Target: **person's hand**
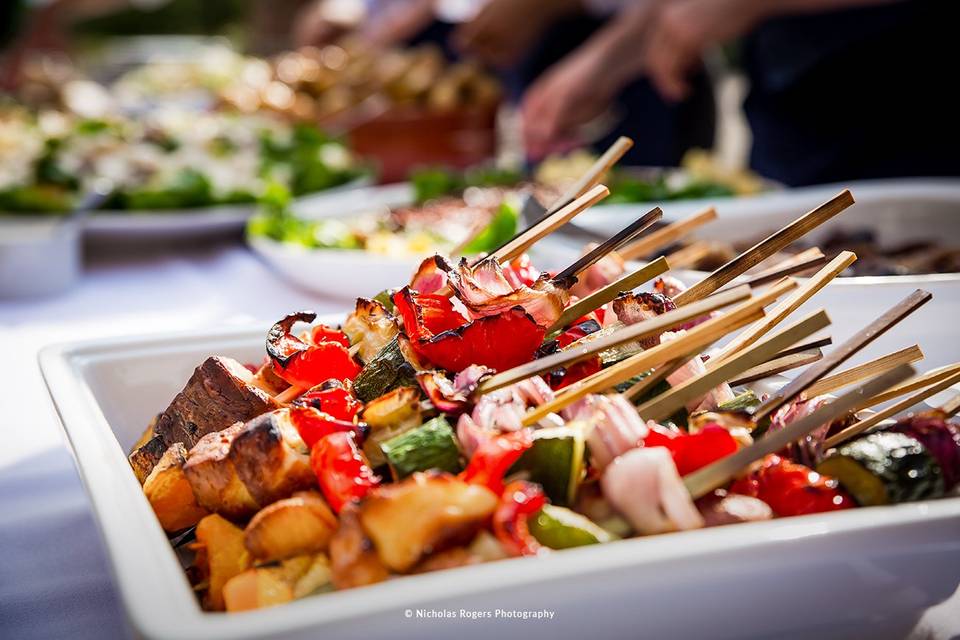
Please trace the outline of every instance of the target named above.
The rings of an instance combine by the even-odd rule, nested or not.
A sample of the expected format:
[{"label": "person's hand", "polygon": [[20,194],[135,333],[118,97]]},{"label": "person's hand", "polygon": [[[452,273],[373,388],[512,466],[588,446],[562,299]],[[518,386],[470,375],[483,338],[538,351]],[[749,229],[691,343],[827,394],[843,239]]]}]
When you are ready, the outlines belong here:
[{"label": "person's hand", "polygon": [[481,9],[474,18],[458,27],[452,37],[453,44],[459,51],[479,58],[485,63],[496,66],[505,67],[515,63],[538,38],[551,23],[563,15],[575,13],[580,7],[580,0],[490,0]]},{"label": "person's hand", "polygon": [[566,146],[576,146],[577,128],[602,114],[613,101],[618,88],[604,71],[603,57],[594,49],[580,49],[546,71],[528,90],[524,96],[521,107],[525,148],[530,157],[539,159]]},{"label": "person's hand", "polygon": [[689,91],[688,78],[691,71],[700,65],[704,51],[712,46],[726,42],[744,34],[759,21],[761,12],[766,3],[760,0],[674,0],[660,4],[651,21],[644,49],[645,70],[651,81],[664,98],[675,101],[683,99]]}]

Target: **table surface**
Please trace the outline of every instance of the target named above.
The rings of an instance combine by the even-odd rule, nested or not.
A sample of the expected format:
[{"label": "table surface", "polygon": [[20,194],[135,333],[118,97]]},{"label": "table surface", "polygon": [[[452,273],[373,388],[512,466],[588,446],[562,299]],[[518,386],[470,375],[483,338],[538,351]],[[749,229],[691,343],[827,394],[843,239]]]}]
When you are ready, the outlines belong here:
[{"label": "table surface", "polygon": [[[55,298],[0,302],[0,352],[6,359],[0,373],[0,415],[6,416],[4,445],[0,450],[0,586],[0,638],[94,638],[131,636],[114,586],[96,524],[37,365],[37,350],[50,343],[103,337],[252,324],[264,326],[296,308],[324,312],[343,310],[346,302],[322,298],[284,283],[242,246],[223,242],[188,246],[126,249],[121,253],[99,249],[88,251],[85,274],[76,289]],[[955,637],[960,631],[960,597],[956,596],[926,613],[911,637],[918,640]]]}]

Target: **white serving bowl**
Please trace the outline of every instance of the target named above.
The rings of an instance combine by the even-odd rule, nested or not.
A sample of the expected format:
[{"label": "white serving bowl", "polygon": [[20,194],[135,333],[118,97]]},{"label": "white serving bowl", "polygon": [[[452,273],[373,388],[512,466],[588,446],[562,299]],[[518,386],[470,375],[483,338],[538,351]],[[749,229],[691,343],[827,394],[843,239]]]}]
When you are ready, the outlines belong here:
[{"label": "white serving bowl", "polygon": [[[273,609],[236,614],[203,613],[177,560],[124,456],[150,418],[178,392],[194,368],[209,354],[222,354],[252,363],[262,358],[265,326],[250,330],[104,340],[46,348],[40,355],[41,368],[69,439],[101,529],[123,603],[138,634],[148,638],[239,640],[247,638],[463,638],[518,637],[553,640],[572,637],[791,638],[903,638],[923,609],[946,598],[957,586],[960,561],[960,498],[785,519],[628,540],[555,553],[545,558],[516,559],[392,580],[367,587],[312,597]],[[498,608],[555,611],[552,621],[489,618],[476,621],[460,617],[460,610],[495,612]],[[452,611],[456,617],[420,618],[417,611]]]},{"label": "white serving bowl", "polygon": [[78,279],[81,269],[81,250],[79,226],[76,220],[64,216],[36,214],[29,216],[14,216],[0,215],[0,298],[15,298],[36,297],[60,293],[71,287]]}]

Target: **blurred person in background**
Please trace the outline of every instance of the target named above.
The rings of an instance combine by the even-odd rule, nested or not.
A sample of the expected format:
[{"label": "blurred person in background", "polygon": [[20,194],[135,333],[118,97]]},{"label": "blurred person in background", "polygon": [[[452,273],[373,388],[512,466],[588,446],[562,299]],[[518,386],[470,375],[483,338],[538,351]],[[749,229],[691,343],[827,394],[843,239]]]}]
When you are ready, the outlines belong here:
[{"label": "blurred person in background", "polygon": [[[696,92],[704,53],[710,48],[742,38],[742,65],[752,86],[744,107],[753,133],[750,167],[762,175],[794,186],[854,179],[931,175],[960,175],[960,163],[956,151],[960,135],[951,106],[953,85],[937,68],[944,63],[944,48],[960,11],[960,3],[938,0],[602,0],[620,8],[617,18],[570,56],[550,70],[528,90],[522,105],[527,143],[533,149],[544,149],[573,134],[603,110],[624,85],[639,76],[647,76],[666,101],[681,102]],[[478,49],[499,56],[510,49],[509,39],[530,29],[535,2],[531,0],[499,0],[508,5],[529,4],[526,14],[515,15],[513,31],[505,20],[493,21],[485,28],[486,40],[470,33]],[[631,118],[647,117],[642,111],[631,111]],[[569,0],[550,4],[567,6]]]},{"label": "blurred person in background", "polygon": [[[621,39],[626,11],[618,12],[618,6],[610,0],[323,0],[308,5],[297,19],[294,31],[298,44],[321,44],[347,33],[344,23],[358,21],[350,6],[359,4],[364,15],[354,32],[374,46],[435,42],[450,56],[474,57],[498,69],[515,100],[546,105],[561,105],[562,112],[547,113],[547,122],[572,123],[570,129],[549,126],[549,135],[540,135],[541,128],[526,127],[525,146],[531,160],[591,143],[598,149],[606,148],[618,136],[627,135],[639,141],[622,163],[672,166],[678,164],[688,148],[712,146],[714,134],[714,105],[710,83],[702,70],[692,78],[692,90],[682,101],[664,102],[648,80],[635,74],[622,78],[617,65],[603,71],[617,79],[603,84],[605,91],[597,91],[594,67],[610,47],[623,47],[625,55],[635,55],[633,44],[624,48]],[[566,106],[579,111],[568,119]]]}]

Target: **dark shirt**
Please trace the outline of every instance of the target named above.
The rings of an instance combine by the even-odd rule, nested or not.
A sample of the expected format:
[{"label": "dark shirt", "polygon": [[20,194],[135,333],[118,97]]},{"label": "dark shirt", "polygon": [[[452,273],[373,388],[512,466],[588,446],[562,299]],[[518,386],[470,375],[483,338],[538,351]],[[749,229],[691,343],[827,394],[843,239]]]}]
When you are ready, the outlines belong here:
[{"label": "dark shirt", "polygon": [[856,179],[908,176],[960,176],[960,122],[957,117],[957,74],[956,31],[960,3],[953,0],[914,0],[892,4],[772,20],[762,25],[745,41],[744,64],[752,85],[745,107],[754,137],[750,166],[763,175],[793,186]]}]

